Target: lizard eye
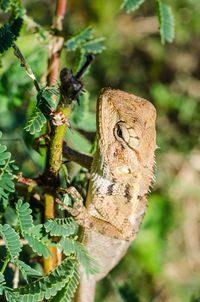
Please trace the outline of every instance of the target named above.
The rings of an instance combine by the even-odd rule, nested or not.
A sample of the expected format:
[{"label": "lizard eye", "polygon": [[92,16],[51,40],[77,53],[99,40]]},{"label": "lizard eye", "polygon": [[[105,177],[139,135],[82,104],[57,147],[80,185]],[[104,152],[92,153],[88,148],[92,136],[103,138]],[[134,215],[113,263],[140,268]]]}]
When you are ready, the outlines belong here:
[{"label": "lizard eye", "polygon": [[126,127],[124,122],[119,122],[115,125],[114,130],[114,134],[117,140],[122,141],[128,142],[129,140],[129,132],[127,128]]}]

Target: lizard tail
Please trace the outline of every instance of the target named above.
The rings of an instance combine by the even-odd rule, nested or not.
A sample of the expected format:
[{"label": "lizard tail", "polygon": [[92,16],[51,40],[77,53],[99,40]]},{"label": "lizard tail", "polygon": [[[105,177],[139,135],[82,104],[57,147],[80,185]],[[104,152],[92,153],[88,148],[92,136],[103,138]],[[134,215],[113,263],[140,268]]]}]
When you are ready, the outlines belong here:
[{"label": "lizard tail", "polygon": [[74,302],[94,302],[95,300],[95,293],[96,281],[94,277],[92,276],[88,277],[90,278],[88,280],[86,276],[84,273],[81,273],[79,286],[78,287],[75,295]]}]

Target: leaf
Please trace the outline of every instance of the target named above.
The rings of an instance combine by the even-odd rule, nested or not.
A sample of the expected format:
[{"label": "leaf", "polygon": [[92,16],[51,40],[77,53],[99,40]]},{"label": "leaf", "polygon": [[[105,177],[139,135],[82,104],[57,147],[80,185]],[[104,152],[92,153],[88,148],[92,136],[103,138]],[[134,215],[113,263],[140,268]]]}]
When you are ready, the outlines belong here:
[{"label": "leaf", "polygon": [[58,97],[57,100],[54,96],[59,97],[59,91],[56,85],[55,86],[47,87],[42,88],[39,92],[37,96],[37,107],[44,113],[50,113],[56,109],[58,101]]},{"label": "leaf", "polygon": [[75,273],[70,279],[68,283],[59,291],[57,293],[54,297],[49,300],[51,302],[71,302],[73,298],[77,288],[78,284],[78,272]]},{"label": "leaf", "polygon": [[81,47],[81,51],[84,53],[90,53],[94,54],[101,53],[106,47],[101,43],[106,39],[103,37],[99,38],[98,38],[83,44]]},{"label": "leaf", "polygon": [[0,53],[2,53],[13,45],[15,38],[14,34],[10,31],[10,28],[8,24],[6,24],[0,28]]},{"label": "leaf", "polygon": [[35,237],[32,235],[31,235],[24,233],[24,238],[26,239],[33,250],[35,252],[40,256],[45,256],[43,257],[48,258],[49,255],[52,256],[51,252],[48,247],[47,244],[46,244],[36,237]]},{"label": "leaf", "polygon": [[1,235],[5,243],[7,249],[9,253],[12,258],[17,257],[18,257],[20,252],[22,248],[22,244],[19,239],[20,239],[18,234],[16,233],[14,229],[7,224],[3,225],[0,225],[0,229]]},{"label": "leaf", "polygon": [[145,0],[124,0],[121,7],[125,9],[126,13],[131,13],[129,12],[134,11],[139,8],[142,3],[144,3]]},{"label": "leaf", "polygon": [[[78,275],[76,266],[77,266],[75,259],[71,258],[66,258],[62,263],[46,276],[39,279],[23,287],[18,288],[12,291],[12,294],[15,294],[15,302],[36,302],[41,301],[45,299],[49,300],[51,297],[56,295],[58,291],[60,291],[66,284],[70,283],[72,278],[74,282],[74,278],[78,279]],[[75,284],[73,285],[75,286],[77,282],[77,280]]]},{"label": "leaf", "polygon": [[161,40],[162,44],[165,44],[166,40],[168,42],[172,42],[174,38],[174,18],[172,12],[171,7],[162,3],[160,0],[156,0],[156,5],[159,22],[160,26],[160,30]]},{"label": "leaf", "polygon": [[79,242],[73,239],[69,238],[62,238],[59,243],[58,246],[59,249],[65,253],[65,255],[75,254],[79,262],[84,268],[87,276],[90,274],[94,274],[99,272],[99,266],[96,260],[91,257],[88,253],[84,246]]},{"label": "leaf", "polygon": [[73,110],[70,119],[70,123],[71,121],[72,126],[78,127],[80,122],[84,119],[85,114],[89,111],[89,94],[86,90],[86,92],[82,94],[79,98],[80,105],[76,104],[74,109]]},{"label": "leaf", "polygon": [[15,19],[10,26],[10,30],[13,34],[15,37],[16,40],[18,36],[19,36],[21,28],[22,28],[23,23],[23,19],[20,17],[19,17]]},{"label": "leaf", "polygon": [[35,107],[35,108],[33,112],[29,118],[24,129],[28,132],[33,135],[34,134],[37,132],[40,132],[42,128],[46,121],[46,119],[44,115],[39,108]]},{"label": "leaf", "polygon": [[22,235],[24,231],[28,231],[29,229],[33,227],[33,219],[31,215],[32,211],[30,208],[29,204],[27,202],[23,204],[22,201],[23,200],[18,200],[17,204],[16,205],[17,216],[18,216],[20,227],[22,233]]},{"label": "leaf", "polygon": [[[5,165],[7,161],[11,156],[11,153],[9,152],[1,152],[0,155],[0,165]],[[3,145],[3,146],[0,147],[6,147],[7,150],[7,147]]]},{"label": "leaf", "polygon": [[9,8],[11,1],[12,0],[1,0],[0,8],[5,11]]},{"label": "leaf", "polygon": [[66,41],[65,46],[66,47],[68,51],[74,51],[82,44],[88,40],[91,40],[93,37],[93,29],[91,27],[87,27],[79,32],[71,38]]},{"label": "leaf", "polygon": [[0,295],[3,295],[3,291],[6,284],[3,274],[0,272]]},{"label": "leaf", "polygon": [[23,232],[24,239],[25,238],[28,242],[31,247],[32,247],[33,251],[37,253],[38,255],[43,256],[46,258],[50,255],[51,256],[52,256],[51,252],[48,247],[50,245],[52,245],[50,241],[48,241],[44,233],[44,229],[42,224],[40,224],[35,226],[34,226]]},{"label": "leaf", "polygon": [[62,219],[49,219],[44,225],[46,229],[47,232],[51,232],[49,233],[53,236],[66,236],[73,235],[77,230],[77,225],[72,218],[64,218]]},{"label": "leaf", "polygon": [[73,129],[73,134],[68,128],[66,132],[66,137],[67,141],[69,141],[72,147],[73,148],[77,150],[81,150],[81,152],[90,153],[92,146],[91,142],[88,140],[82,135],[77,131]]},{"label": "leaf", "polygon": [[25,280],[28,282],[28,277],[40,277],[42,276],[41,273],[32,268],[28,265],[22,261],[17,259],[16,258],[13,262],[20,270]]},{"label": "leaf", "polygon": [[80,105],[76,104],[74,110],[73,110],[70,118],[70,122],[72,126],[73,127],[84,130],[88,132],[96,132],[96,114],[89,112],[89,94],[87,91],[81,95],[79,99],[80,103]]}]

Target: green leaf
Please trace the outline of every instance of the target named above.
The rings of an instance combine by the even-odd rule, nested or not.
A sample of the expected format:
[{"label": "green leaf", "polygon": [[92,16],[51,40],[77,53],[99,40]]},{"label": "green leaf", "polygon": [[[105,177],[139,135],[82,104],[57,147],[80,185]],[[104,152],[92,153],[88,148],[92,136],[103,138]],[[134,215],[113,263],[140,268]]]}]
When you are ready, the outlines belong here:
[{"label": "green leaf", "polygon": [[11,0],[1,0],[0,4],[0,8],[5,11],[8,9],[11,3]]},{"label": "green leaf", "polygon": [[79,46],[87,41],[92,39],[93,37],[93,29],[90,27],[88,27],[82,30],[71,38],[66,41],[65,46],[66,47],[68,51],[75,51]]},{"label": "green leaf", "polygon": [[6,284],[3,274],[0,272],[0,295],[3,295],[3,291]]},{"label": "green leaf", "polygon": [[89,111],[89,94],[86,90],[86,92],[82,94],[79,98],[80,105],[76,104],[76,105],[72,112],[70,119],[72,126],[78,127],[80,122],[84,119],[85,114]]},{"label": "green leaf", "polygon": [[10,26],[10,30],[13,34],[15,37],[15,39],[19,36],[21,28],[22,28],[23,23],[23,19],[20,17],[19,17],[15,19]]},{"label": "green leaf", "polygon": [[9,174],[4,172],[4,174],[0,176],[0,196],[2,191],[2,195],[4,191],[13,192],[15,191],[15,186],[13,180],[13,175]]},{"label": "green leaf", "polygon": [[15,38],[14,34],[10,31],[10,26],[7,24],[6,24],[0,28],[0,53],[2,53],[13,45]]},{"label": "green leaf", "polygon": [[[3,152],[1,153],[0,154],[0,165],[5,165],[6,164],[8,159],[11,157],[11,153],[9,152]],[[4,147],[6,146],[1,146]]]},{"label": "green leaf", "polygon": [[37,253],[38,255],[43,256],[46,258],[50,255],[51,256],[52,256],[51,252],[48,247],[50,244],[50,243],[46,238],[44,235],[43,230],[43,225],[41,224],[34,226],[28,230],[23,232],[24,237],[28,242],[31,247],[32,247],[33,251]]},{"label": "green leaf", "polygon": [[[56,295],[58,291],[65,287],[67,284],[71,283],[72,278],[74,282],[74,278],[78,279],[78,274],[76,266],[77,266],[77,262],[72,258],[66,258],[62,263],[46,276],[39,279],[23,287],[18,288],[12,291],[12,294],[16,294],[14,302],[36,302],[41,301],[45,299],[49,301],[50,298]],[[77,280],[74,285],[76,287]]]},{"label": "green leaf", "polygon": [[77,288],[78,284],[78,273],[76,272],[70,279],[68,283],[59,291],[57,293],[54,297],[49,300],[51,302],[71,302],[73,298]]},{"label": "green leaf", "polygon": [[[56,109],[58,103],[59,91],[57,85],[54,86],[42,88],[39,92],[37,96],[37,107],[44,113],[50,113]],[[56,97],[58,98],[55,98]]]},{"label": "green leaf", "polygon": [[27,122],[25,127],[24,128],[26,131],[33,135],[34,134],[37,132],[40,132],[42,128],[46,121],[46,119],[44,115],[39,108],[35,107],[34,111],[33,112]]},{"label": "green leaf", "polygon": [[0,232],[3,239],[5,243],[6,247],[9,252],[9,253],[12,258],[17,257],[18,257],[20,252],[22,248],[22,244],[20,241],[19,235],[16,233],[14,229],[7,224],[3,225],[0,225]]},{"label": "green leaf", "polygon": [[84,268],[87,276],[90,274],[94,274],[99,272],[99,266],[96,260],[91,257],[88,253],[84,246],[79,242],[73,239],[69,238],[62,238],[59,243],[58,246],[59,249],[65,253],[65,255],[75,254],[79,262]]},{"label": "green leaf", "polygon": [[162,3],[160,0],[156,0],[156,5],[159,22],[160,26],[160,30],[161,40],[162,44],[165,44],[166,40],[168,42],[172,42],[174,38],[174,18],[172,12],[171,7]]},{"label": "green leaf", "polygon": [[62,219],[49,219],[44,225],[46,229],[47,232],[51,232],[49,233],[53,236],[66,236],[73,235],[77,230],[77,225],[72,218],[64,218]]},{"label": "green leaf", "polygon": [[42,276],[41,273],[32,268],[28,265],[22,261],[17,259],[16,258],[13,262],[20,270],[25,280],[28,282],[28,277],[40,277]]},{"label": "green leaf", "polygon": [[66,138],[71,144],[72,148],[77,149],[75,150],[80,150],[81,152],[90,153],[92,146],[91,142],[88,140],[82,135],[77,131],[73,129],[73,133],[68,129],[67,128],[66,134]]},{"label": "green leaf", "polygon": [[81,51],[84,53],[90,53],[95,54],[100,53],[106,48],[104,47],[106,46],[102,45],[102,42],[106,39],[103,37],[101,37],[85,43],[81,46]]},{"label": "green leaf", "polygon": [[89,112],[89,94],[87,91],[81,95],[79,99],[80,101],[80,106],[76,105],[71,115],[70,120],[72,127],[73,127],[84,130],[90,132],[96,132],[96,114]]},{"label": "green leaf", "polygon": [[142,3],[144,3],[145,0],[124,0],[121,7],[125,9],[126,13],[131,13],[129,12],[134,11],[139,8]]},{"label": "green leaf", "polygon": [[18,200],[17,204],[16,205],[17,216],[18,216],[20,228],[22,233],[22,235],[24,231],[28,231],[29,229],[33,227],[33,219],[31,215],[32,211],[28,203],[22,203],[22,200]]}]

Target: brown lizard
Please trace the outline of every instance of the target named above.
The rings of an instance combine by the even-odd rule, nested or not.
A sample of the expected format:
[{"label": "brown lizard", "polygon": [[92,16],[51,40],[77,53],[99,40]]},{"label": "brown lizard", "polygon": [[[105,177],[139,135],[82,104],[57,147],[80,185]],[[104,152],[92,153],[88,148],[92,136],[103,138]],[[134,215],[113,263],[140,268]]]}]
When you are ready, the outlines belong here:
[{"label": "brown lizard", "polygon": [[126,252],[140,227],[147,205],[147,196],[153,177],[154,153],[156,146],[156,134],[155,127],[156,111],[153,105],[149,101],[128,93],[119,90],[105,89],[100,93],[97,106],[97,150],[91,168],[91,176],[85,207],[82,201],[72,187],[71,195],[77,197],[79,201],[76,205],[76,209],[65,207],[72,215],[76,217],[76,222],[83,227],[80,239],[92,257],[96,259],[100,265],[100,273],[93,275],[89,275],[89,281],[81,268],[80,284],[75,299],[76,302],[93,302],[95,294],[95,286],[96,282],[106,276],[111,269],[117,264]]}]

